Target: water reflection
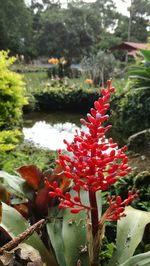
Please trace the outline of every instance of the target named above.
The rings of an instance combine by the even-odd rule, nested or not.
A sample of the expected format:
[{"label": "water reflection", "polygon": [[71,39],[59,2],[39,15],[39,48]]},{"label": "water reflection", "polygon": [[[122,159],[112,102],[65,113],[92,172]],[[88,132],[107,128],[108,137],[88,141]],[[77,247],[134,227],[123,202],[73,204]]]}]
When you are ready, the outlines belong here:
[{"label": "water reflection", "polygon": [[81,130],[79,129],[85,130],[85,127],[80,125],[79,120],[79,116],[81,119],[81,116],[73,114],[68,115],[64,114],[55,113],[46,115],[41,113],[39,114],[34,113],[32,116],[28,117],[26,115],[23,131],[25,140],[33,143],[34,145],[39,146],[43,148],[47,148],[51,150],[64,149],[66,148],[66,145],[62,142],[65,138],[68,142],[72,142],[76,130]]}]

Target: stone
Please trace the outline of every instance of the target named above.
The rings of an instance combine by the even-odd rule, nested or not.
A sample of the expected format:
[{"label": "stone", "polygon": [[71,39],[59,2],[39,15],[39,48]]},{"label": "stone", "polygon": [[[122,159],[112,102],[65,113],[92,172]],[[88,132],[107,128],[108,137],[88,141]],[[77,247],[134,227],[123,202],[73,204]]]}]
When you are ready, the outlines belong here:
[{"label": "stone", "polygon": [[131,150],[135,152],[144,152],[142,151],[150,152],[150,128],[145,130],[144,130],[136,133],[132,135],[128,138],[128,143],[127,143],[129,150]]}]

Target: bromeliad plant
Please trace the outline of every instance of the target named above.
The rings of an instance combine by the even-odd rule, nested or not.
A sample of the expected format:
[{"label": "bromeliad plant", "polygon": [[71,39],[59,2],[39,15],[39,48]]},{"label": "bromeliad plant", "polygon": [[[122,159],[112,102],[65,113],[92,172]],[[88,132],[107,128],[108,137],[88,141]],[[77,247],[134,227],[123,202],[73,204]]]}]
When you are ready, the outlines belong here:
[{"label": "bromeliad plant", "polygon": [[[67,153],[59,150],[56,170],[43,172],[37,167],[32,165],[19,167],[18,172],[22,177],[12,175],[0,170],[0,199],[2,203],[0,206],[0,230],[13,239],[13,245],[17,241],[22,239],[22,232],[25,237],[28,231],[28,239],[24,241],[30,246],[39,251],[43,265],[64,266],[99,266],[101,262],[100,255],[104,233],[104,229],[106,221],[117,221],[117,226],[116,249],[109,262],[104,265],[110,266],[129,266],[137,264],[140,266],[149,265],[150,261],[150,252],[146,252],[142,254],[134,255],[136,249],[142,239],[145,228],[150,223],[150,213],[134,209],[131,207],[126,207],[138,194],[132,194],[129,190],[127,199],[123,199],[118,195],[114,196],[109,192],[109,188],[116,183],[118,178],[122,178],[132,170],[128,165],[128,159],[125,153],[126,147],[119,149],[117,143],[113,142],[112,138],[107,139],[105,135],[111,126],[105,126],[105,121],[110,117],[106,114],[110,106],[108,102],[114,90],[111,86],[111,81],[107,81],[107,89],[101,89],[102,96],[98,100],[94,102],[94,107],[87,116],[88,120],[81,119],[87,130],[84,132],[76,132],[73,143],[69,143],[65,140],[67,147]],[[46,219],[46,226],[42,232],[43,243],[40,237],[32,229],[26,219],[35,224],[34,228],[38,225],[41,218]],[[14,251],[8,242],[9,248],[4,246],[0,251],[4,255],[0,257],[0,264],[6,257],[3,251],[11,251],[14,259]],[[107,199],[103,203],[104,194],[108,195]],[[54,254],[51,251],[51,245],[53,246]]]},{"label": "bromeliad plant", "polygon": [[[57,181],[50,182],[46,180],[46,185],[50,188],[49,196],[52,198],[58,198],[59,202],[59,208],[62,209],[70,208],[72,214],[77,214],[83,211],[87,213],[87,228],[89,241],[88,246],[89,257],[91,266],[96,266],[100,265],[99,254],[101,248],[105,221],[112,220],[118,220],[126,215],[124,212],[125,208],[137,195],[137,193],[133,194],[129,191],[128,194],[128,198],[124,200],[119,196],[108,196],[107,202],[108,207],[99,218],[99,208],[97,200],[97,194],[103,191],[108,191],[111,185],[115,184],[118,178],[123,177],[130,172],[131,169],[128,165],[128,159],[125,153],[127,146],[119,149],[117,143],[113,142],[112,138],[107,139],[105,133],[112,127],[109,125],[104,127],[103,123],[110,117],[107,113],[110,106],[108,102],[112,93],[114,92],[114,88],[111,87],[111,81],[107,81],[107,89],[102,88],[101,92],[103,96],[94,102],[94,106],[87,115],[87,120],[81,118],[81,122],[88,128],[87,132],[77,132],[72,143],[68,143],[65,139],[64,141],[67,147],[67,154],[60,150],[59,151],[59,157],[56,163],[61,166],[63,172],[67,178],[68,185],[68,189],[64,194],[64,189],[62,189]],[[86,204],[82,198],[82,194],[88,194],[89,204]]]}]

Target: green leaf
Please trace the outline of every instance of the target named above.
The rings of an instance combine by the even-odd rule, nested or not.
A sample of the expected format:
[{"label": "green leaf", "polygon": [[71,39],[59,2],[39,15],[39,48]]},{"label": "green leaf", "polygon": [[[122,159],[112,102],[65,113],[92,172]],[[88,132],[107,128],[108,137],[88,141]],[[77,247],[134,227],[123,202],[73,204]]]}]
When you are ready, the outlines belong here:
[{"label": "green leaf", "polygon": [[150,213],[148,212],[138,210],[131,207],[126,207],[126,208],[125,212],[127,216],[118,221],[117,226],[117,233],[116,250],[113,256],[108,265],[110,266],[113,265],[119,265],[124,262],[128,259],[132,257],[134,253],[136,248],[141,241],[143,236],[144,230],[146,226],[150,221]]},{"label": "green leaf", "polygon": [[64,254],[66,261],[66,265],[76,265],[79,258],[81,260],[81,264],[84,265],[89,265],[89,261],[87,248],[86,233],[86,220],[87,216],[85,212],[81,212],[77,214],[72,214],[69,209],[66,209],[64,213],[63,219],[62,238],[63,236],[64,246]]},{"label": "green leaf", "polygon": [[[77,214],[72,214],[69,209],[59,210],[57,206],[56,208],[49,208],[49,218],[50,222],[47,224],[47,228],[49,236],[57,258],[59,265],[64,266],[73,265],[77,264],[78,259],[80,259],[82,264],[88,266],[89,264],[89,260],[87,248],[88,245],[87,240],[87,228],[86,230],[87,222],[87,212],[83,211]],[[89,206],[89,193],[83,190],[81,192],[81,200],[85,205]],[[99,217],[101,216],[102,202],[100,193],[97,193],[97,201],[98,205]],[[70,193],[72,198],[76,196],[76,192],[72,190]]]},{"label": "green leaf", "polygon": [[62,236],[62,229],[63,215],[63,211],[57,207],[52,207],[54,208],[49,208],[49,221],[46,226],[50,241],[51,241],[53,248],[55,251],[56,257],[59,264],[59,265],[64,266],[66,266],[66,263],[64,255],[64,244]]},{"label": "green leaf", "polygon": [[0,222],[1,224],[2,216],[2,203],[0,201]]},{"label": "green leaf", "polygon": [[3,185],[6,189],[9,192],[16,195],[17,196],[24,199],[28,197],[31,197],[32,191],[32,189],[27,185],[26,181],[22,179],[22,178],[18,176],[12,175],[4,171],[0,171],[0,185]]},{"label": "green leaf", "polygon": [[140,49],[140,50],[146,61],[150,62],[150,50]]},{"label": "green leaf", "polygon": [[120,265],[118,266],[149,266],[150,264],[150,251],[148,252],[134,256],[131,258],[127,260],[127,261]]},{"label": "green leaf", "polygon": [[[0,224],[0,227],[6,232],[7,232],[12,239],[16,237],[23,232],[30,226],[28,222],[24,219],[22,215],[13,208],[4,203],[2,203],[2,220]],[[30,245],[39,251],[40,254],[43,262],[45,262],[47,266],[51,265],[56,266],[58,266],[54,259],[53,255],[50,254],[44,245],[39,236],[35,231],[29,238],[25,241],[24,242]]]}]

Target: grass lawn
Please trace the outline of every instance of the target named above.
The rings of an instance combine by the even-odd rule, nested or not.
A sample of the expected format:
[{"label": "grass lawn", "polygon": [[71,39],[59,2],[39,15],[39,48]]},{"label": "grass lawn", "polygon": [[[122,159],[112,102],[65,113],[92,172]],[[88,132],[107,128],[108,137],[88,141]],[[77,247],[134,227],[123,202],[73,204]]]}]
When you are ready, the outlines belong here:
[{"label": "grass lawn", "polygon": [[[36,92],[41,91],[52,84],[52,80],[48,77],[47,71],[43,71],[39,72],[33,72],[25,73],[23,74],[26,85],[27,91],[33,93],[31,92]],[[92,87],[85,83],[85,77],[84,75],[79,78],[69,79],[64,79],[64,83],[68,84],[69,85],[73,88],[81,88],[86,90]],[[127,79],[118,79],[114,78],[112,81],[112,87],[113,85],[116,89],[116,92],[120,94],[122,91],[126,92],[127,88]],[[94,88],[98,91],[99,89],[98,87]]]},{"label": "grass lawn", "polygon": [[26,83],[26,87],[28,92],[34,92],[40,90],[41,92],[41,88],[44,88],[48,82],[49,80],[48,76],[46,71],[42,71],[40,72],[32,72],[24,73],[23,75],[25,83]]}]

